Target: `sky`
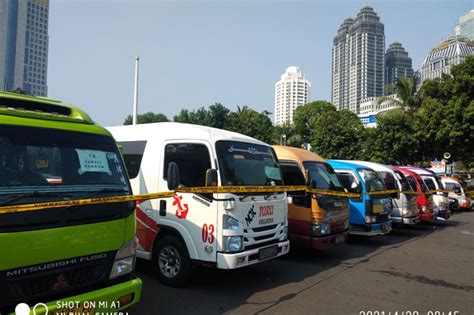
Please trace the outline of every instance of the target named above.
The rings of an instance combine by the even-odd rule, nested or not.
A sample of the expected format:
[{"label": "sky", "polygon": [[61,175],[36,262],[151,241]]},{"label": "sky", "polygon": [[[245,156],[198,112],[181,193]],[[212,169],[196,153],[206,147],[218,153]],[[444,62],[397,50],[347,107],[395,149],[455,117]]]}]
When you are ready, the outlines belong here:
[{"label": "sky", "polygon": [[246,105],[258,111],[274,111],[274,85],[288,66],[298,65],[312,84],[310,100],[331,100],[331,52],[333,39],[344,18],[355,17],[363,5],[371,5],[385,26],[386,49],[392,41],[400,41],[413,60],[414,70],[419,69],[427,53],[441,41],[453,34],[459,17],[474,8],[474,0],[311,0],[174,0],[162,1],[140,0],[51,0],[50,5],[49,29],[48,96],[77,105],[86,111],[97,122],[105,126],[120,125],[132,111],[135,55],[140,55],[139,88],[139,113],[152,112],[163,113],[171,119],[182,109],[191,110],[220,103],[233,110]]}]

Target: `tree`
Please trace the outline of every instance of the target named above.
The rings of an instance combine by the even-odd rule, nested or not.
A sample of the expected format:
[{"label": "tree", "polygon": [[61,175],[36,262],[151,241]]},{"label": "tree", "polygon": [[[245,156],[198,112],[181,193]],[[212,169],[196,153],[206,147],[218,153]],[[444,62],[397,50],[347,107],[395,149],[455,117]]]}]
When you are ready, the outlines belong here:
[{"label": "tree", "polygon": [[411,112],[417,109],[420,105],[420,101],[417,95],[416,91],[418,78],[416,74],[412,78],[398,77],[393,85],[387,87],[389,91],[396,95],[397,99],[392,98],[384,96],[377,99],[379,105],[385,102],[389,102],[402,108],[411,111]]},{"label": "tree", "polygon": [[414,117],[402,109],[394,109],[377,115],[377,127],[366,131],[366,139],[363,145],[364,151],[363,158],[368,160],[385,164],[413,164],[418,161],[418,142],[414,136]]},{"label": "tree", "polygon": [[450,152],[454,159],[463,161],[467,164],[474,162],[474,153],[472,149],[474,145],[474,100],[474,56],[471,56],[462,64],[455,66],[451,69],[451,75],[445,75],[440,79],[431,80],[425,81],[419,92],[422,99],[422,103],[420,108],[416,113],[416,137],[423,146],[422,155],[423,160],[430,161],[435,158],[441,159],[443,152]]},{"label": "tree", "polygon": [[215,103],[215,104],[209,107],[210,122],[210,126],[215,128],[224,129],[228,126],[229,122],[229,118],[228,116],[230,112],[230,110],[221,104],[219,103]]},{"label": "tree", "polygon": [[336,158],[343,159],[359,159],[363,156],[362,147],[362,142],[364,138],[365,129],[362,124],[358,116],[354,113],[348,110],[342,110],[338,111],[328,110],[320,115],[317,119],[313,131],[311,145],[313,151],[328,159],[332,159]]},{"label": "tree", "polygon": [[[142,124],[158,122],[167,122],[169,121],[167,117],[164,114],[160,113],[154,114],[156,113],[151,112],[147,112],[147,113],[141,115],[137,115],[137,122],[138,124]],[[129,114],[124,121],[123,125],[131,125],[133,122],[133,117]]]},{"label": "tree", "polygon": [[178,115],[174,116],[173,120],[176,122],[194,124],[206,126],[211,126],[212,122],[211,113],[203,107],[200,108],[196,110],[190,111],[189,111],[185,109],[182,109]]},{"label": "tree", "polygon": [[310,143],[312,139],[312,135],[316,121],[322,115],[328,112],[336,112],[336,107],[332,104],[325,101],[314,101],[316,102],[309,103],[302,106],[297,107],[295,112],[294,119],[295,130],[296,134],[300,135],[304,143]]},{"label": "tree", "polygon": [[274,133],[274,128],[270,119],[266,114],[259,113],[252,109],[246,106],[240,107],[239,105],[237,112],[233,112],[229,114],[229,125],[226,129],[240,133],[260,140],[267,143],[271,143]]}]

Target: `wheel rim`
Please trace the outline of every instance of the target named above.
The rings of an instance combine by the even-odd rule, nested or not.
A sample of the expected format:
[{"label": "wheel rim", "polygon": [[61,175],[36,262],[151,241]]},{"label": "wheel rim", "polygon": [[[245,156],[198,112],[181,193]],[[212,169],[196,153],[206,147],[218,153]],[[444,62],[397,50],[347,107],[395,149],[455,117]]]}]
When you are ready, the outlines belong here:
[{"label": "wheel rim", "polygon": [[173,278],[177,276],[180,271],[181,267],[181,258],[176,248],[170,245],[167,245],[160,250],[159,257],[159,268],[161,273],[168,278]]}]

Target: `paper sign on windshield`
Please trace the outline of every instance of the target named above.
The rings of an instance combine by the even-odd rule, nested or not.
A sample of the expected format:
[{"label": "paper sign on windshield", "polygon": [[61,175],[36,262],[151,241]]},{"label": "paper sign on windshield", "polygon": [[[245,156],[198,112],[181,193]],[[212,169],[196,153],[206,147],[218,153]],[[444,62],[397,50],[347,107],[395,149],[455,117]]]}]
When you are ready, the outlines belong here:
[{"label": "paper sign on windshield", "polygon": [[80,167],[78,171],[79,174],[82,174],[86,172],[97,172],[106,173],[111,176],[111,173],[106,156],[106,152],[99,151],[93,150],[86,150],[76,149],[80,163]]}]

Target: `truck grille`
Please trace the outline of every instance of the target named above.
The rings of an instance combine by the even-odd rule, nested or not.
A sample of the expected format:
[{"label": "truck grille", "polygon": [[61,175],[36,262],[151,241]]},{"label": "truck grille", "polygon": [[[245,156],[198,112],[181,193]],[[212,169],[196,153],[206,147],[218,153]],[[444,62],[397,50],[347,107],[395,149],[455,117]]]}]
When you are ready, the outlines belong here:
[{"label": "truck grille", "polygon": [[276,224],[260,227],[244,229],[244,248],[247,249],[259,247],[262,244],[274,240],[278,240],[284,231],[284,223],[279,223],[281,224]]},{"label": "truck grille", "polygon": [[[30,266],[19,268],[23,272],[12,276],[15,270],[4,271],[0,272],[0,293],[5,299],[2,298],[0,302],[0,309],[21,302],[36,301],[40,300],[49,301],[59,298],[72,291],[77,291],[86,288],[91,288],[96,286],[107,280],[115,257],[115,252],[102,253],[100,259],[88,261],[83,258],[89,258],[95,256],[94,255],[68,259],[63,261],[46,263],[41,265]],[[63,266],[65,261],[69,263],[64,267],[53,267],[56,266]],[[24,273],[23,270],[29,270]]]}]

